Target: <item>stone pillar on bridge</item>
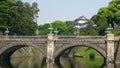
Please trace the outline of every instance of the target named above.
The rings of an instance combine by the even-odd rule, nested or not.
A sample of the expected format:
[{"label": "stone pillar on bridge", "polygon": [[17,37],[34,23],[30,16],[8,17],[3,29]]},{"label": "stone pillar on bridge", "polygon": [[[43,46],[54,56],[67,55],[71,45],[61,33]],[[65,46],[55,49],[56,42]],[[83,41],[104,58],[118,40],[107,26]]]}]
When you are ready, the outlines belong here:
[{"label": "stone pillar on bridge", "polygon": [[107,35],[107,62],[114,62],[114,58],[115,60],[114,55],[114,34],[110,33],[108,34]]},{"label": "stone pillar on bridge", "polygon": [[46,62],[54,62],[54,34],[48,34],[47,49],[47,57]]}]

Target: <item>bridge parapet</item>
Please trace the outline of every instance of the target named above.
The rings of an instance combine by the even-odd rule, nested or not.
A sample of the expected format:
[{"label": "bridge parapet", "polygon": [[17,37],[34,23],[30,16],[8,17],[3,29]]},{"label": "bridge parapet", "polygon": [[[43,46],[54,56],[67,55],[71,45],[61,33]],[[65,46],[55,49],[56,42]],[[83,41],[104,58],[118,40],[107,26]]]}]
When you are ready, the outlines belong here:
[{"label": "bridge parapet", "polygon": [[83,39],[106,39],[106,36],[81,36],[69,35],[59,35],[58,38],[60,39],[64,39],[68,38],[66,39],[72,38],[72,39],[76,38]]},{"label": "bridge parapet", "polygon": [[0,36],[0,40],[8,40],[11,39],[9,40],[16,39],[47,39],[47,35],[42,35],[44,36]]},{"label": "bridge parapet", "polygon": [[61,43],[65,41],[74,42],[91,42],[97,43],[101,42],[99,43],[103,42],[103,43],[107,40],[106,37],[107,36],[58,36],[58,39],[55,39],[61,41]]},{"label": "bridge parapet", "polygon": [[11,39],[7,40],[0,40],[0,42],[7,42],[5,43],[10,42],[19,42],[17,41],[22,42],[26,42],[37,43],[41,43],[39,44],[45,43],[46,45],[47,41],[48,40],[42,39]]},{"label": "bridge parapet", "polygon": [[55,43],[67,43],[74,42],[72,43],[77,42],[85,42],[90,43],[88,42],[93,43],[105,43],[106,39],[79,39],[75,38],[77,39],[63,39],[55,40]]}]

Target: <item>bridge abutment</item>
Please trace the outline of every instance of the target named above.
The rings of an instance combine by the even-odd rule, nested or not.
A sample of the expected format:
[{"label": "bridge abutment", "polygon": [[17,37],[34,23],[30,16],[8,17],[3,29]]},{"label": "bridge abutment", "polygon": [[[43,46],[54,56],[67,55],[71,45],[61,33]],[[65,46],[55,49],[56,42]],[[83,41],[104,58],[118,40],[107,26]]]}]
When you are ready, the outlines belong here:
[{"label": "bridge abutment", "polygon": [[48,34],[47,49],[47,57],[46,62],[54,62],[54,35],[52,34]]},{"label": "bridge abutment", "polygon": [[109,62],[114,62],[114,34],[107,34],[107,57],[106,61]]}]

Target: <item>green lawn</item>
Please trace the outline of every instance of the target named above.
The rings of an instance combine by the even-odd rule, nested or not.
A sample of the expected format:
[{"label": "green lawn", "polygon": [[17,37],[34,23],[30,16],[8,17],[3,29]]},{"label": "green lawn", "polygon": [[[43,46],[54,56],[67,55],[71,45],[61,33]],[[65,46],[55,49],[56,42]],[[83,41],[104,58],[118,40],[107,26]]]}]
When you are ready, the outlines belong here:
[{"label": "green lawn", "polygon": [[78,51],[74,52],[73,56],[74,55],[81,56],[88,56],[92,55],[97,56],[101,56],[100,53],[93,49],[88,47],[84,47]]},{"label": "green lawn", "polygon": [[77,63],[81,62],[79,63],[85,66],[85,68],[102,68],[102,66],[104,63],[104,59],[100,58],[96,59],[92,59],[80,58],[76,58],[72,59],[79,62]]}]

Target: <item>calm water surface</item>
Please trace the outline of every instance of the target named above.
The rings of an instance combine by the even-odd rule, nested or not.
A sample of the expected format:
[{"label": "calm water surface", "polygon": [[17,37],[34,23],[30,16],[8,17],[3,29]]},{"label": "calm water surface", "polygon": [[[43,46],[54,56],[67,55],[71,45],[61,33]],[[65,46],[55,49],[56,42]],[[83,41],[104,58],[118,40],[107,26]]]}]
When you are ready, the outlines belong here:
[{"label": "calm water surface", "polygon": [[92,59],[78,58],[73,58],[61,57],[60,59],[60,63],[59,64],[51,63],[47,63],[46,64],[45,59],[41,59],[34,57],[21,57],[17,58],[11,58],[11,60],[9,61],[5,60],[7,61],[0,62],[0,66],[2,66],[0,68],[120,68],[120,64],[115,64],[117,65],[113,64],[108,64],[104,65],[104,60],[102,59]]}]

